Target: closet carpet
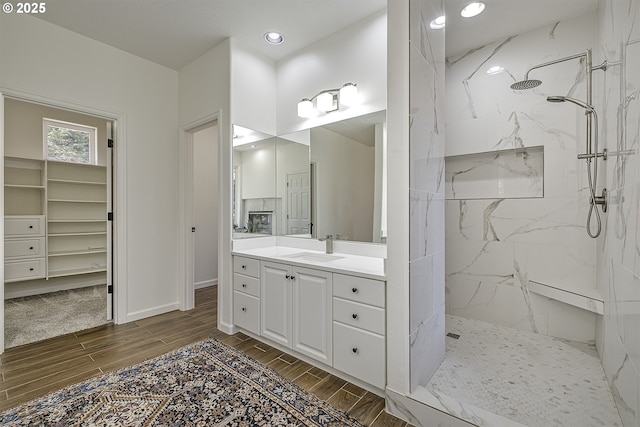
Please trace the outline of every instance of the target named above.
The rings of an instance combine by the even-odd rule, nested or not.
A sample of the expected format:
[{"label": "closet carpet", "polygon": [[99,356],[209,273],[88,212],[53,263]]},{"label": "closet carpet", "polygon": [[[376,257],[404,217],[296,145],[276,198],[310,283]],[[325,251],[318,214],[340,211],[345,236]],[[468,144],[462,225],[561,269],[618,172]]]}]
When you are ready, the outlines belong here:
[{"label": "closet carpet", "polygon": [[10,348],[103,325],[107,323],[107,300],[106,285],[97,286],[57,292],[33,296],[10,299],[5,301],[5,347]]}]

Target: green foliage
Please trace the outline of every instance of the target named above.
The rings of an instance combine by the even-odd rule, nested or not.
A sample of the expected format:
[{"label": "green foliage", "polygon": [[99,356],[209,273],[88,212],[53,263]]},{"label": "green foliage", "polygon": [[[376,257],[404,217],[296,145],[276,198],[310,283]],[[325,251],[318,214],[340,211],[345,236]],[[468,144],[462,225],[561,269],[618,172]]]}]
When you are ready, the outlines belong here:
[{"label": "green foliage", "polygon": [[90,141],[89,132],[82,131],[61,127],[47,126],[47,134],[48,156],[49,159],[69,162],[91,164]]}]

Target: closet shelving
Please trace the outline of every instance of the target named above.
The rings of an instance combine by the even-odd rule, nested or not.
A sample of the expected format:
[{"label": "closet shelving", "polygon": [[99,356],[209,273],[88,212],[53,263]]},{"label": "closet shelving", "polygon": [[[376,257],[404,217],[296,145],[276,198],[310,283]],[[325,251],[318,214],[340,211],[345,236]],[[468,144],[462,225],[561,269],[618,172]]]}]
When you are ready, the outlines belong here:
[{"label": "closet shelving", "polygon": [[5,157],[4,168],[5,209],[4,214],[5,236],[5,268],[4,279],[6,283],[44,278],[46,274],[45,224],[46,212],[46,187],[45,183],[46,167],[43,160],[25,158]]},{"label": "closet shelving", "polygon": [[5,215],[42,215],[46,214],[45,199],[45,166],[43,160],[11,157],[5,157],[4,171],[5,205]]},{"label": "closet shelving", "polygon": [[48,278],[106,272],[107,268],[107,231],[106,227],[107,201],[107,175],[105,166],[51,161],[47,161],[47,223],[48,227],[47,240]]}]

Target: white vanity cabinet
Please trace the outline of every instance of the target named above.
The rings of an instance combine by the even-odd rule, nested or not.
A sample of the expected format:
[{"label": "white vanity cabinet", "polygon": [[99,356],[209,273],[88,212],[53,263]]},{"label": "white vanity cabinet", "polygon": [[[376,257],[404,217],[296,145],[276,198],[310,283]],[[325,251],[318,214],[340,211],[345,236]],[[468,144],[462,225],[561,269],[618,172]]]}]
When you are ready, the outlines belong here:
[{"label": "white vanity cabinet", "polygon": [[314,264],[290,263],[283,257],[256,257],[234,254],[234,324],[244,330],[264,339],[267,344],[278,344],[283,348],[290,349],[294,356],[305,356],[346,375],[349,380],[356,379],[373,389],[384,390],[386,383],[386,343],[385,339],[386,321],[386,281],[340,272]]},{"label": "white vanity cabinet", "polygon": [[292,308],[292,290],[291,267],[288,265],[278,263],[262,261],[262,273],[261,277],[263,298],[261,300],[261,335],[287,347],[291,348]]},{"label": "white vanity cabinet", "polygon": [[261,335],[319,361],[330,365],[332,361],[332,330],[331,326],[332,312],[331,306],[332,290],[332,273],[324,271],[300,267],[281,263],[262,261]]},{"label": "white vanity cabinet", "polygon": [[234,278],[233,282],[234,290],[233,309],[234,321],[236,325],[248,331],[258,334],[260,333],[260,295],[261,291],[260,280],[260,261],[249,258],[235,256],[233,260],[234,262]]},{"label": "white vanity cabinet", "polygon": [[334,354],[333,367],[379,388],[384,388],[386,381],[385,308],[385,282],[359,277],[341,274],[333,274],[333,340]]}]

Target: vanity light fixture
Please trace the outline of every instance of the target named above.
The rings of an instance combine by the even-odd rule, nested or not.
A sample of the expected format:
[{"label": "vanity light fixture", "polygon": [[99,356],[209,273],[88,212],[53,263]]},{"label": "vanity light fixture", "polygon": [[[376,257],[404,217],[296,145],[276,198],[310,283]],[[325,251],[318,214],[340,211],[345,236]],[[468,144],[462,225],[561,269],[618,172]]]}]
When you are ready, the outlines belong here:
[{"label": "vanity light fixture", "polygon": [[441,15],[430,22],[430,28],[433,29],[441,29],[445,28],[445,25],[446,19],[445,15]]},{"label": "vanity light fixture", "polygon": [[496,65],[495,65],[486,70],[486,73],[489,75],[493,75],[498,74],[504,71],[504,69],[502,66]]},{"label": "vanity light fixture", "polygon": [[321,112],[326,113],[340,109],[341,106],[350,106],[358,103],[358,92],[357,85],[353,83],[346,83],[340,88],[324,90],[320,92],[311,98],[304,98],[297,103],[298,117],[309,118],[314,116]]},{"label": "vanity light fixture", "polygon": [[273,31],[264,34],[264,38],[266,42],[270,44],[277,45],[283,43],[284,39],[284,37],[281,33]]},{"label": "vanity light fixture", "polygon": [[485,8],[485,4],[482,2],[472,2],[467,5],[461,10],[460,15],[463,17],[468,18],[476,16],[482,12]]}]

